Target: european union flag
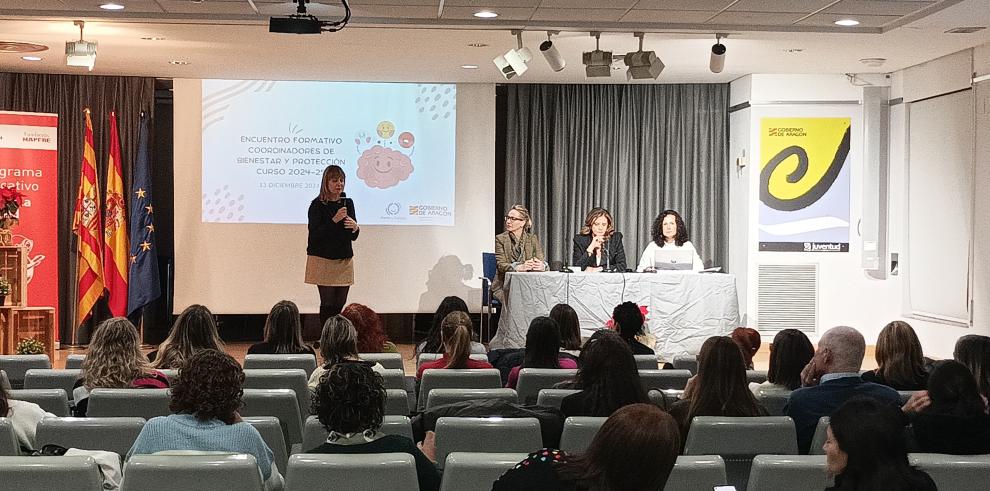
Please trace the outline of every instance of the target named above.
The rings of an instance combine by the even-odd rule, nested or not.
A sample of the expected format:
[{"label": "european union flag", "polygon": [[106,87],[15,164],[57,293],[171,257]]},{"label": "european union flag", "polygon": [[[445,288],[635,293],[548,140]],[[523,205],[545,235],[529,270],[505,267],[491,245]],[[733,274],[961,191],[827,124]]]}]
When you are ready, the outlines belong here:
[{"label": "european union flag", "polygon": [[129,275],[128,303],[127,310],[128,316],[138,309],[146,305],[161,295],[157,255],[155,244],[150,168],[151,152],[149,140],[150,136],[149,122],[147,115],[141,115],[137,157],[134,167],[131,193]]}]

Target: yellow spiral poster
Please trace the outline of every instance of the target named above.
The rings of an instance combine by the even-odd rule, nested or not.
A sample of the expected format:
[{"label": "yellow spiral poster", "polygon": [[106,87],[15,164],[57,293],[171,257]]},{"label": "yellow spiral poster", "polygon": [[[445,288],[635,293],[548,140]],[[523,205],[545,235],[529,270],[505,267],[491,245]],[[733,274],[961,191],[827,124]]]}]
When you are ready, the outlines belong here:
[{"label": "yellow spiral poster", "polygon": [[761,251],[828,252],[847,252],[849,244],[850,206],[850,162],[851,118],[762,118],[760,127],[759,226],[759,243]]}]

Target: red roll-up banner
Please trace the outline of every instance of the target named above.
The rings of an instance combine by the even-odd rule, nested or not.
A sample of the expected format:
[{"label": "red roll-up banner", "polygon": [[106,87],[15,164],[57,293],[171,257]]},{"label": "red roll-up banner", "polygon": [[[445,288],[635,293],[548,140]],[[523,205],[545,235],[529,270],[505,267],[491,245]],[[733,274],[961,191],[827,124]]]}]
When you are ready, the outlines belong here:
[{"label": "red roll-up banner", "polygon": [[57,137],[58,116],[54,114],[11,112],[0,111],[0,188],[10,188],[24,194],[24,201],[18,212],[19,223],[11,228],[13,243],[23,245],[27,256],[27,305],[33,307],[51,307],[56,309],[56,324],[58,320],[58,253],[59,249],[57,229],[58,203],[57,159],[58,152]]}]

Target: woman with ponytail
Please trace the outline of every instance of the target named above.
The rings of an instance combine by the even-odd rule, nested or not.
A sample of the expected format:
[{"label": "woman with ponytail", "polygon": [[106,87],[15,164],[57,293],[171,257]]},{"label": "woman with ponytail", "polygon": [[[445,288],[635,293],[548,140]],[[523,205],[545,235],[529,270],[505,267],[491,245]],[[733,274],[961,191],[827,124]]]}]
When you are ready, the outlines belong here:
[{"label": "woman with ponytail", "polygon": [[417,380],[421,379],[424,371],[430,369],[481,369],[494,367],[486,361],[470,359],[472,340],[473,325],[467,313],[458,310],[447,315],[441,323],[441,331],[444,352],[442,357],[434,361],[422,364],[418,370],[416,376]]}]

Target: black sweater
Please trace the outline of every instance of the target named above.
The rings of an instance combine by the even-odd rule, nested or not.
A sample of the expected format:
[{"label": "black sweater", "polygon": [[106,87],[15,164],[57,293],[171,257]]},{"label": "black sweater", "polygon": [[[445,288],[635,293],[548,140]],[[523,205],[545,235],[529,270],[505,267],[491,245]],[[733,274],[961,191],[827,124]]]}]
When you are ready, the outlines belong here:
[{"label": "black sweater", "polygon": [[358,238],[359,232],[351,232],[344,227],[344,220],[334,223],[332,219],[337,212],[346,202],[348,216],[357,221],[352,200],[346,199],[325,203],[317,198],[312,201],[308,211],[308,236],[307,255],[320,257],[328,259],[345,259],[353,257],[352,241]]}]

